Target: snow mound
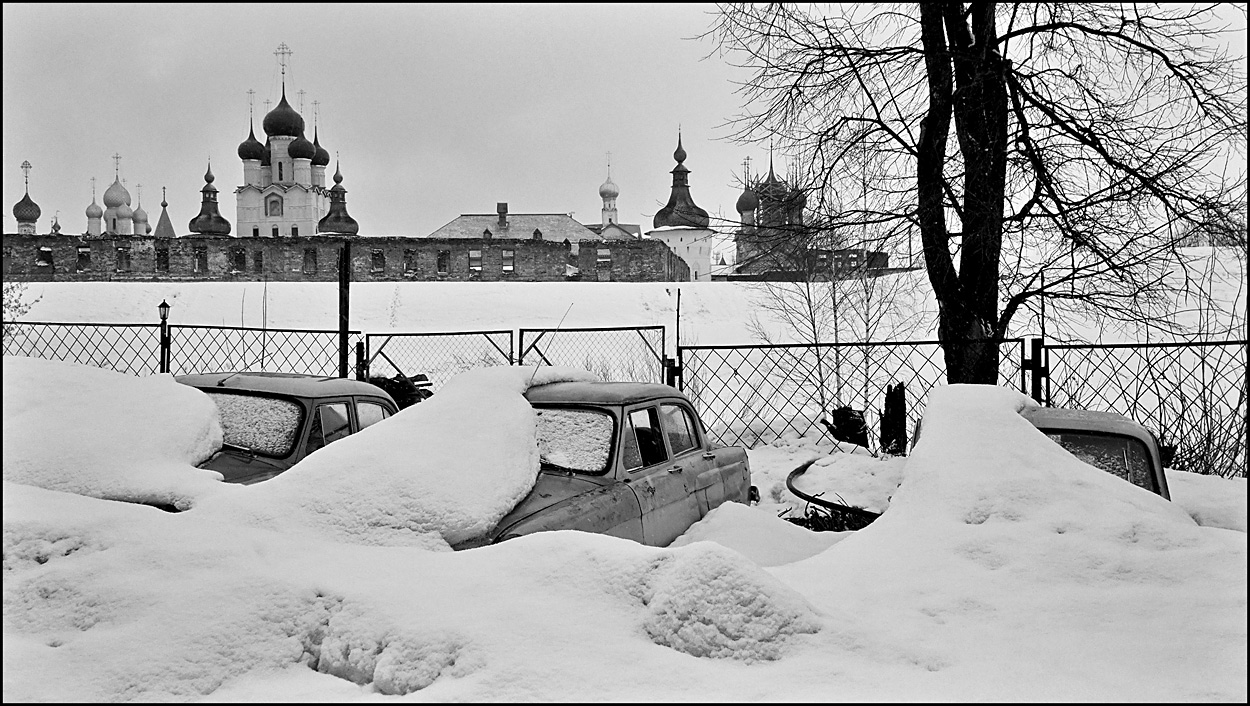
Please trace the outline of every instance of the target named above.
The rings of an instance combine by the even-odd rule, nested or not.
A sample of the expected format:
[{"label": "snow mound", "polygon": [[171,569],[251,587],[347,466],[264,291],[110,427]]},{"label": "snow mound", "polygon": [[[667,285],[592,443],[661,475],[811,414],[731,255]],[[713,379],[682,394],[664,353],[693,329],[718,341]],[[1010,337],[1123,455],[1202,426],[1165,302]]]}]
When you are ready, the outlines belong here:
[{"label": "snow mound", "polygon": [[70,362],[7,356],[3,357],[3,478],[7,481],[100,498],[189,507],[200,497],[220,490],[219,474],[194,467],[221,447],[222,433],[214,403],[199,390],[177,383],[170,374],[138,377]]},{"label": "snow mound", "polygon": [[371,684],[379,693],[395,695],[407,694],[427,687],[446,671],[453,676],[461,676],[470,670],[471,661],[458,660],[467,643],[467,639],[452,633],[417,633],[396,628],[392,621],[383,618],[381,612],[358,601],[346,601],[340,597],[328,599],[319,595],[326,612],[325,618],[309,633],[305,661],[310,668],[362,685]]},{"label": "snow mound", "polygon": [[836,452],[818,459],[802,474],[795,479],[794,484],[797,489],[809,495],[840,504],[861,508],[881,514],[888,508],[891,497],[901,483],[907,462],[905,457],[884,456],[879,458],[868,455]]},{"label": "snow mound", "polygon": [[1169,489],[1173,502],[1185,510],[1199,525],[1233,530],[1247,532],[1247,481],[1246,477],[1225,479],[1217,476],[1203,475],[1170,469],[1166,471]]},{"label": "snow mound", "polygon": [[799,595],[737,553],[713,543],[698,543],[671,553],[647,577],[643,599],[649,610],[643,627],[654,642],[697,657],[732,658],[749,662],[780,659],[786,637],[801,633],[816,633],[820,626],[813,610]]},{"label": "snow mound", "polygon": [[218,498],[197,509],[230,516],[237,521],[293,531],[313,531],[336,541],[362,544],[415,546],[436,549],[477,537],[493,528],[534,486],[539,468],[535,413],[522,394],[531,386],[561,381],[597,381],[591,373],[573,368],[500,366],[467,371],[451,379],[438,394],[356,434],[322,448],[276,478]]},{"label": "snow mound", "polygon": [[812,532],[780,518],[773,511],[729,501],[714,509],[668,546],[675,548],[702,541],[711,541],[738,552],[762,567],[785,565],[818,554],[851,535],[849,532]]}]

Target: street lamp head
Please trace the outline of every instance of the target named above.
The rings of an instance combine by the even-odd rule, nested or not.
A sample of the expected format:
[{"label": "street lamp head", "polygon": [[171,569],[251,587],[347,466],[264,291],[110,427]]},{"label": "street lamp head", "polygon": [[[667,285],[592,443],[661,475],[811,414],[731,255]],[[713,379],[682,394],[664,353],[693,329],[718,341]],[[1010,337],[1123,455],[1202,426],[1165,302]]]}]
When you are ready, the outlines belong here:
[{"label": "street lamp head", "polygon": [[163,300],[158,307],[160,318],[162,322],[167,320],[170,308],[170,305]]}]

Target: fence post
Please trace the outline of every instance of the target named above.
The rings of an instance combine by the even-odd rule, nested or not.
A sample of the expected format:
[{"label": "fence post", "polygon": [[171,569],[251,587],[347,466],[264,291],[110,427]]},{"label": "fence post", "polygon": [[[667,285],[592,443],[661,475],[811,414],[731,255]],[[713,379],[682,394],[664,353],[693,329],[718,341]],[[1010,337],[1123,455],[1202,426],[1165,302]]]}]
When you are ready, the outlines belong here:
[{"label": "fence post", "polygon": [[350,299],[349,290],[351,278],[351,251],[349,239],[344,238],[341,245],[338,276],[339,284],[339,378],[348,378],[349,345],[348,341],[349,317],[349,305]]},{"label": "fence post", "polygon": [[170,339],[168,321],[168,316],[170,305],[163,300],[158,307],[160,318],[160,332],[158,370],[159,373],[169,373],[171,360],[170,355],[170,347],[171,343]]},{"label": "fence post", "polygon": [[358,341],[355,348],[356,354],[356,379],[360,381],[367,381],[368,375],[368,364],[366,359],[365,344],[363,341]]},{"label": "fence post", "polygon": [[1045,353],[1042,338],[1032,338],[1030,341],[1031,355],[1025,358],[1022,363],[1022,369],[1029,371],[1031,379],[1031,397],[1040,404],[1048,404],[1049,395],[1043,395],[1043,381],[1049,378],[1049,367],[1044,360]]}]

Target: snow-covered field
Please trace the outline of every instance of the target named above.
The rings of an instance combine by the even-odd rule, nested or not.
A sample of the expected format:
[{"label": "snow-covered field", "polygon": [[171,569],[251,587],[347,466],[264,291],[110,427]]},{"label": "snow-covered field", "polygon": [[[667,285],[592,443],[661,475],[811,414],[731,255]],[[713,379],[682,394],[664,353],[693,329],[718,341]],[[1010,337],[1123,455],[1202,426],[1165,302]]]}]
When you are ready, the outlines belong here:
[{"label": "snow-covered field", "polygon": [[[1246,482],[1171,473],[1172,503],[1075,460],[1016,414],[1027,399],[1001,387],[939,387],[927,404],[924,438],[906,460],[878,460],[786,437],[750,453],[754,481],[765,497],[756,508],[730,504],[713,511],[667,549],[577,532],[542,533],[479,549],[448,552],[445,538],[491,520],[499,502],[456,503],[456,493],[479,495],[495,458],[504,503],[534,461],[533,419],[516,405],[526,382],[514,367],[466,373],[432,399],[324,449],[275,480],[249,487],[225,486],[193,467],[221,434],[211,407],[165,377],[140,378],[58,362],[4,358],[4,611],[3,694],[5,701],[208,700],[214,701],[679,700],[855,701],[952,700],[1247,701],[1247,599]],[[822,458],[803,478],[805,491],[842,490],[850,502],[889,503],[884,516],[858,533],[810,533],[775,517],[795,501],[782,489],[787,472],[812,457]],[[176,514],[104,498],[173,499],[189,510]],[[425,459],[400,439],[443,439],[443,447]],[[431,472],[447,484],[431,494]]]}]

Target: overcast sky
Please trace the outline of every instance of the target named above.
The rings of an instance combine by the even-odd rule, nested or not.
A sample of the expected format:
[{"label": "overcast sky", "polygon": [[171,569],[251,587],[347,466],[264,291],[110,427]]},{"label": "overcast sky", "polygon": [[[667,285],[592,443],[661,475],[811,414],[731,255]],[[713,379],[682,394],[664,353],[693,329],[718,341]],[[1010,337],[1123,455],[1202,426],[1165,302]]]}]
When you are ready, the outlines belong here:
[{"label": "overcast sky", "polygon": [[350,212],[367,235],[426,235],[463,213],[494,213],[497,201],[517,212],[572,213],[582,223],[599,223],[601,203],[598,193],[610,151],[621,222],[651,227],[653,214],[668,201],[678,125],[682,132],[694,201],[711,214],[733,218],[742,158],[767,166],[768,146],[734,146],[721,126],[739,110],[733,80],[744,75],[717,58],[711,41],[692,39],[709,28],[711,5],[477,6],[451,5],[21,5],[3,4],[3,156],[4,232],[16,231],[11,207],[23,196],[22,161],[31,162],[30,195],[43,211],[37,232],[47,232],[58,210],[63,233],[84,233],[94,176],[98,201],[114,176],[113,153],[121,153],[120,170],[135,203],[139,188],[153,228],[160,213],[161,187],[166,187],[171,219],[180,236],[198,211],[205,167],[211,156],[223,214],[238,232],[233,189],[242,183],[242,164],[235,151],[248,134],[248,93],[254,89],[256,136],[263,142],[264,99],[280,99],[280,73],[275,48],[285,42],[293,51],[287,72],[287,99],[299,110],[297,91],[303,90],[307,137],[313,137],[313,101],[319,101],[321,144],[340,160]]}]

